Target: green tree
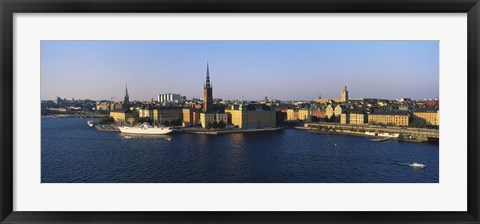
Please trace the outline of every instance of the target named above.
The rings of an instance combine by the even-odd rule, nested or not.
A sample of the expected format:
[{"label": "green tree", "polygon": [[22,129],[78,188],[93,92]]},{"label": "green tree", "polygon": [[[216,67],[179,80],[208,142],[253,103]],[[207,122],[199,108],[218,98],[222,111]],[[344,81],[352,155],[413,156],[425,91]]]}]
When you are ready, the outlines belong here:
[{"label": "green tree", "polygon": [[206,130],[207,129],[211,129],[212,127],[212,123],[211,122],[207,122],[205,125]]},{"label": "green tree", "polygon": [[335,114],[332,114],[332,115],[329,120],[329,122],[335,122],[336,120],[336,118]]},{"label": "green tree", "polygon": [[135,118],[135,123],[142,123],[146,122],[150,124],[152,124],[153,120],[147,117],[142,117],[140,118]]},{"label": "green tree", "polygon": [[137,109],[133,109],[132,112],[133,117],[139,117],[139,111]]},{"label": "green tree", "polygon": [[222,129],[226,127],[226,125],[224,121],[223,120],[218,123],[218,127]]},{"label": "green tree", "polygon": [[212,127],[216,129],[219,128],[219,125],[217,121],[215,121],[212,123]]},{"label": "green tree", "polygon": [[177,126],[178,126],[182,125],[182,121],[183,123],[182,119],[177,119],[176,121],[175,119],[174,125]]},{"label": "green tree", "polygon": [[103,117],[99,119],[99,124],[110,124],[115,122],[113,118],[114,117]]}]

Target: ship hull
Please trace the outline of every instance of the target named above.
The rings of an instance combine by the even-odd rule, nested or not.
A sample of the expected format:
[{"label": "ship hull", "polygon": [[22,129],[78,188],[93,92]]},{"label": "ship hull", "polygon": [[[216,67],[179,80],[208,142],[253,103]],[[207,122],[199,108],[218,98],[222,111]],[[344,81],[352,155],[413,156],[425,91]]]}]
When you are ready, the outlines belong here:
[{"label": "ship hull", "polygon": [[119,130],[123,133],[130,134],[134,134],[153,135],[163,135],[171,133],[172,131],[171,129],[159,128],[147,128],[129,127],[119,127]]}]

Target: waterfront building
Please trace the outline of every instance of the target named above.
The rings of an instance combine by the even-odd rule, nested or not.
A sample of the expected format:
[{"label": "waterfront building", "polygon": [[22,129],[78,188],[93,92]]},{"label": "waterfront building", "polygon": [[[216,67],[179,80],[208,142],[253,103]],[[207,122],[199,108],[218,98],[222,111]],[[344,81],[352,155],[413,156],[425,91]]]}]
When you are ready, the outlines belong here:
[{"label": "waterfront building", "polygon": [[130,108],[126,108],[124,103],[118,102],[116,103],[110,104],[110,111],[119,110],[127,110]]},{"label": "waterfront building", "polygon": [[311,120],[312,110],[308,108],[303,108],[298,110],[298,119],[301,120],[305,121],[309,121]]},{"label": "waterfront building", "polygon": [[162,104],[169,103],[173,103],[178,102],[182,99],[181,98],[180,94],[168,93],[164,94],[159,94],[158,97],[158,102]]},{"label": "waterfront building", "polygon": [[215,121],[218,123],[222,122],[226,124],[228,124],[228,114],[224,113],[215,113]]},{"label": "waterfront building", "polygon": [[368,123],[371,124],[391,125],[392,126],[408,126],[409,124],[409,114],[405,112],[399,112],[401,111],[397,112],[378,112],[372,113],[368,115]]},{"label": "waterfront building", "polygon": [[203,112],[206,113],[212,112],[213,108],[213,87],[210,81],[209,72],[209,66],[207,62],[207,64],[206,81],[204,85],[204,89],[203,108]]},{"label": "waterfront building", "polygon": [[354,110],[349,113],[349,124],[362,125],[366,123],[367,123],[367,116],[364,111]]},{"label": "waterfront building", "polygon": [[111,102],[107,101],[97,101],[96,104],[96,110],[99,111],[109,111],[110,109]]},{"label": "waterfront building", "polygon": [[114,119],[115,122],[120,123],[131,123],[133,118],[131,111],[120,110],[116,110],[114,111],[110,111],[110,115],[109,116]]},{"label": "waterfront building", "polygon": [[228,115],[224,113],[200,113],[200,122],[202,127],[205,128],[209,122],[210,124],[215,122],[219,123],[222,121],[226,124],[228,124]]},{"label": "waterfront building", "polygon": [[207,123],[213,123],[215,120],[215,114],[213,113],[200,113],[200,122],[202,127],[206,129]]},{"label": "waterfront building", "polygon": [[182,109],[183,121],[186,127],[187,126],[195,126],[199,124],[200,122],[200,111],[193,108],[184,108]]},{"label": "waterfront building", "polygon": [[343,105],[337,105],[334,110],[334,115],[337,117],[341,115],[343,113],[345,113],[346,107]]},{"label": "waterfront building", "polygon": [[287,119],[288,121],[299,120],[299,114],[298,110],[294,109],[287,109]]},{"label": "waterfront building", "polygon": [[415,127],[437,126],[439,126],[439,111],[434,109],[416,109],[413,114],[413,121],[415,125]]},{"label": "waterfront building", "polygon": [[326,116],[329,120],[334,114],[334,106],[333,108],[332,104],[329,104],[326,108]]},{"label": "waterfront building", "polygon": [[345,86],[342,92],[341,93],[341,102],[348,102],[348,93],[346,85]]},{"label": "waterfront building", "polygon": [[325,119],[327,117],[326,114],[326,108],[322,108],[318,107],[320,108],[315,108],[312,112],[312,118],[314,118],[318,120],[323,119]]},{"label": "waterfront building", "polygon": [[343,124],[347,124],[362,125],[366,123],[367,119],[365,112],[357,109],[344,113],[342,113],[341,116],[340,123]]},{"label": "waterfront building", "polygon": [[162,108],[158,109],[153,109],[153,119],[155,122],[160,121],[158,122],[177,120],[182,119],[182,110],[179,108]]},{"label": "waterfront building", "polygon": [[271,128],[276,126],[276,111],[269,109],[264,109],[260,107],[240,105],[234,105],[229,109],[225,110],[225,113],[228,114],[230,123],[236,126],[241,129],[246,129],[267,128]]},{"label": "waterfront building", "polygon": [[138,109],[139,115],[139,117],[144,118],[148,118],[153,120],[153,110],[151,106],[149,104],[147,107]]},{"label": "waterfront building", "polygon": [[351,114],[346,113],[342,113],[340,116],[340,124],[350,124],[350,117],[349,115]]}]

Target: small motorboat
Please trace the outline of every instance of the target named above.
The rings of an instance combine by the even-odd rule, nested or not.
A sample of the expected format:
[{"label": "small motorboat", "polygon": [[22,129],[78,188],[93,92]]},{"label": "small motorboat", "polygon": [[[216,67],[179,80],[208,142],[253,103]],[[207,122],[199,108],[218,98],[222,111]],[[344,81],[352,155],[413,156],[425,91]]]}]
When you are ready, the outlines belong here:
[{"label": "small motorboat", "polygon": [[88,120],[87,123],[88,126],[91,127],[95,126],[95,122],[92,120]]},{"label": "small motorboat", "polygon": [[375,142],[380,142],[389,140],[389,138],[369,138],[370,141]]},{"label": "small motorboat", "polygon": [[414,163],[408,165],[415,168],[422,168],[426,167],[426,165],[419,163],[414,162]]}]

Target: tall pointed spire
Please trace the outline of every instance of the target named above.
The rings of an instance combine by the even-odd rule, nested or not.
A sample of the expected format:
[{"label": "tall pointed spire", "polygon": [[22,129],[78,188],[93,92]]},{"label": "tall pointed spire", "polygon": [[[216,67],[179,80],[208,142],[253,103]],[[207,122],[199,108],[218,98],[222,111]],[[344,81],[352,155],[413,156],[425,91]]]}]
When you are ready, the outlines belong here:
[{"label": "tall pointed spire", "polygon": [[207,61],[207,63],[206,80],[204,88],[203,110],[203,112],[208,113],[212,111],[213,109],[213,95],[212,90],[213,92],[211,81],[210,83],[209,70],[209,65]]},{"label": "tall pointed spire", "polygon": [[344,91],[347,91],[347,86],[345,84]]},{"label": "tall pointed spire", "polygon": [[125,93],[124,102],[127,102],[128,104],[129,100],[128,88],[126,84]]},{"label": "tall pointed spire", "polygon": [[207,68],[206,77],[206,81],[205,88],[211,88],[211,86],[209,74],[209,65],[207,61]]}]

